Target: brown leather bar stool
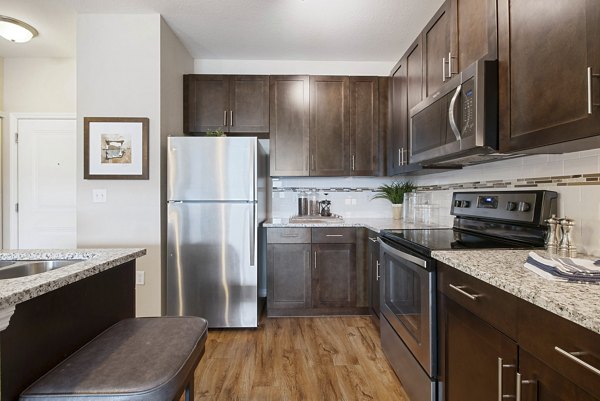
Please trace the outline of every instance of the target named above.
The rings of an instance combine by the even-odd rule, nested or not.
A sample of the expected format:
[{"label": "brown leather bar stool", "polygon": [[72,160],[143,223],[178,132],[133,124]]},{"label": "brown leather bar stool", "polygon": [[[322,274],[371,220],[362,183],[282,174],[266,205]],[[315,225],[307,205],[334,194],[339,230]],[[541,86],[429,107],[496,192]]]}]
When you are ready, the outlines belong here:
[{"label": "brown leather bar stool", "polygon": [[195,317],[158,317],[127,319],[119,322],[106,330],[55,367],[27,388],[20,396],[20,401],[155,401],[178,400],[185,391],[185,401],[194,401],[194,371],[204,353],[208,325],[206,319]]}]

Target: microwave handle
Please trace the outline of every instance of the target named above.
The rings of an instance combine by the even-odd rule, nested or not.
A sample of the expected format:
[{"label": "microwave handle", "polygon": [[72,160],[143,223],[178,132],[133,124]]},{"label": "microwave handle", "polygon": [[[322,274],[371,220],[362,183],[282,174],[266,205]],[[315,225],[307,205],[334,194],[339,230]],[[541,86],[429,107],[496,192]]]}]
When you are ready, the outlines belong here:
[{"label": "microwave handle", "polygon": [[462,140],[461,133],[456,123],[455,117],[454,113],[456,105],[456,101],[462,89],[462,85],[458,85],[450,103],[448,113],[450,126],[458,142]]}]

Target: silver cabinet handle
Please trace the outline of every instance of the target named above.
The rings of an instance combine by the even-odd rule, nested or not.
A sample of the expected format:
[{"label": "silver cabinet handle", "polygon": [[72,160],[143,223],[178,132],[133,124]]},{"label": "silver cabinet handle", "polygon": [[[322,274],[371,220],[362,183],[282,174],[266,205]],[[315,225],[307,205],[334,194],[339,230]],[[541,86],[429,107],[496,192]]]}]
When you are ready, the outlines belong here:
[{"label": "silver cabinet handle", "polygon": [[376,280],[379,281],[380,277],[380,263],[378,259],[376,262]]},{"label": "silver cabinet handle", "polygon": [[226,126],[227,126],[227,110],[224,110],[223,121],[223,125]]},{"label": "silver cabinet handle", "polygon": [[479,296],[480,298],[480,295],[475,294],[471,294],[463,290],[463,288],[466,288],[462,286],[457,286],[452,284],[449,284],[449,287],[453,289],[463,295],[469,298],[474,301],[476,301]]},{"label": "silver cabinet handle", "polygon": [[311,157],[311,170],[315,170],[315,165],[314,154],[312,154]]},{"label": "silver cabinet handle", "polygon": [[588,103],[587,101],[588,109],[588,114],[592,115],[593,111],[592,88],[592,67],[587,67],[587,97]]},{"label": "silver cabinet handle", "polygon": [[534,380],[524,380],[523,381],[522,376],[519,372],[516,375],[516,393],[515,400],[517,401],[521,401],[521,397],[522,393],[521,388],[522,388],[522,384],[534,384],[537,382]]},{"label": "silver cabinet handle", "polygon": [[457,141],[461,141],[462,137],[455,120],[454,112],[457,98],[461,91],[463,85],[458,85],[450,103],[448,112],[449,116],[449,120],[450,126],[457,140]]},{"label": "silver cabinet handle", "polygon": [[514,368],[517,366],[513,364],[503,364],[503,359],[499,357],[498,358],[498,401],[502,401],[506,398],[510,398],[514,397],[509,395],[507,396],[503,395],[502,389],[503,379],[503,369],[506,368]]},{"label": "silver cabinet handle", "polygon": [[314,255],[314,268],[316,271],[317,267],[317,253],[315,250]]},{"label": "silver cabinet handle", "polygon": [[399,148],[398,151],[398,165],[401,166],[402,164],[402,157],[403,151],[402,153],[402,148]]},{"label": "silver cabinet handle", "polygon": [[283,234],[280,236],[287,238],[295,238],[299,237],[299,234]]},{"label": "silver cabinet handle", "polygon": [[446,73],[445,69],[446,61],[445,57],[443,58],[442,59],[442,81],[445,82],[447,77],[446,78]]},{"label": "silver cabinet handle", "polygon": [[230,117],[230,126],[234,127],[233,126],[233,111],[231,110],[229,111]]},{"label": "silver cabinet handle", "polygon": [[352,155],[351,159],[352,167],[352,171],[355,171],[355,155]]},{"label": "silver cabinet handle", "polygon": [[584,355],[584,352],[569,352],[555,345],[554,349],[562,355],[568,358],[574,362],[584,367],[594,373],[600,376],[600,369],[597,368],[577,357],[579,355]]},{"label": "silver cabinet handle", "polygon": [[452,78],[452,73],[453,75],[452,68],[452,54],[453,53],[449,52],[448,57],[448,78]]},{"label": "silver cabinet handle", "polygon": [[343,237],[343,235],[341,234],[326,234],[326,237]]}]

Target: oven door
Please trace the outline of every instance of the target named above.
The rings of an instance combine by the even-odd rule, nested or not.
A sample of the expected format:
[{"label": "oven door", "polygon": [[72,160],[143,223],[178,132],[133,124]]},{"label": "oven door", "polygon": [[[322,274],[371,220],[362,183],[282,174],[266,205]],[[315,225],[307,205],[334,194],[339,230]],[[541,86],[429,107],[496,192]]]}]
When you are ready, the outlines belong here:
[{"label": "oven door", "polygon": [[399,245],[393,245],[380,238],[381,250],[380,258],[383,264],[381,307],[381,312],[418,362],[431,378],[435,377],[435,312],[435,274],[432,261],[401,250]]}]

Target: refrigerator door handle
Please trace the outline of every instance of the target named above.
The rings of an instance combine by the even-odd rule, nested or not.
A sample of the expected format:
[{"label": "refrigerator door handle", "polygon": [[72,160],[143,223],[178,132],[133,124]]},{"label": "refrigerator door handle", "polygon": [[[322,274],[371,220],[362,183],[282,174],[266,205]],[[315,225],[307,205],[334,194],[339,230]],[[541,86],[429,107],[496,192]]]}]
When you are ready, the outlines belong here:
[{"label": "refrigerator door handle", "polygon": [[256,245],[255,240],[256,216],[255,209],[255,205],[252,207],[249,225],[250,229],[250,267],[255,267],[255,249]]}]

